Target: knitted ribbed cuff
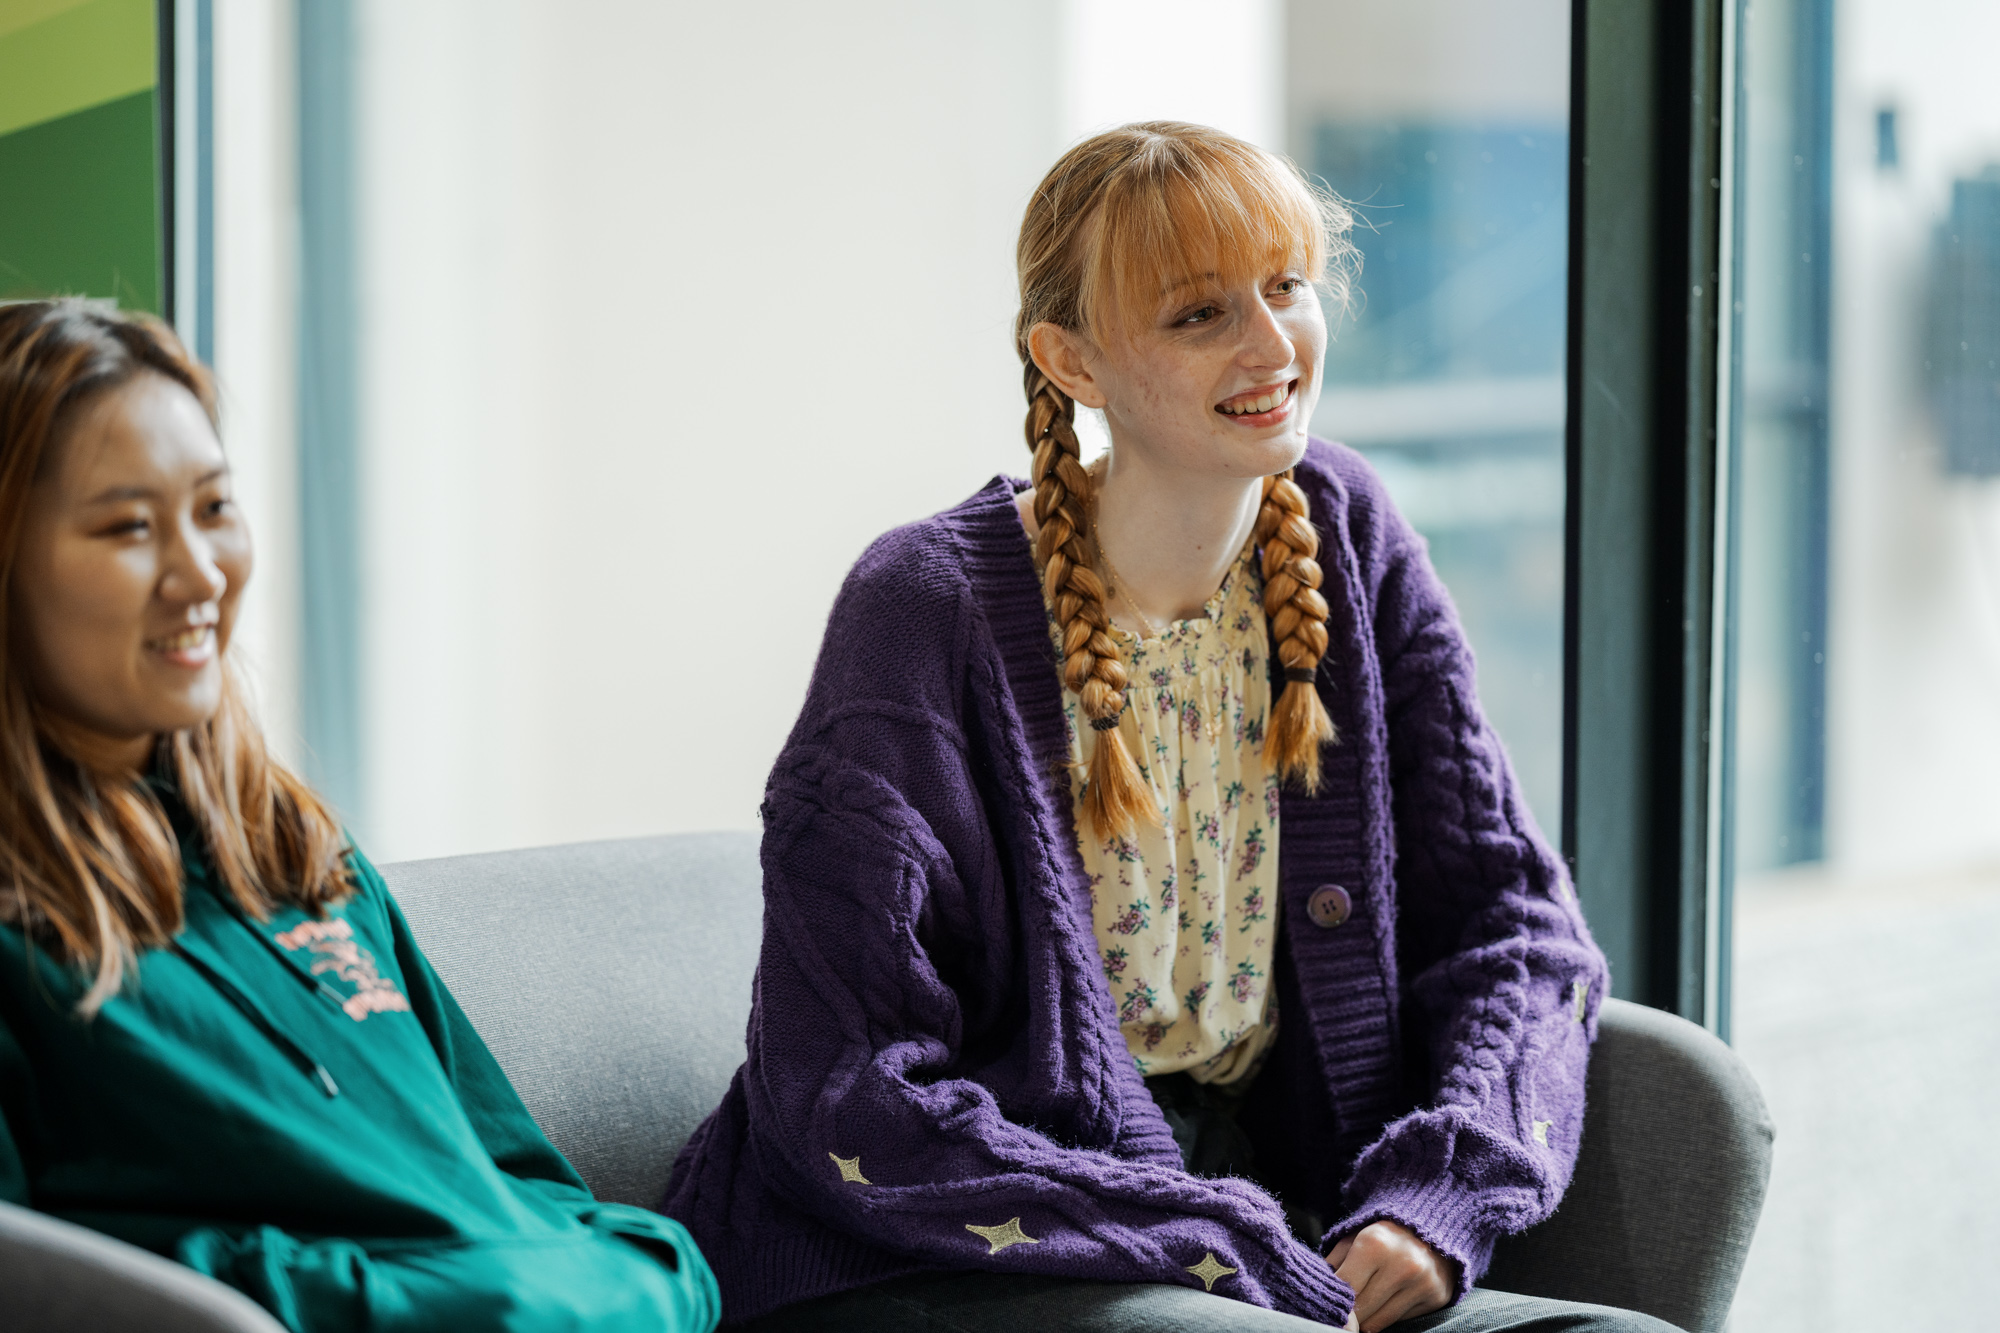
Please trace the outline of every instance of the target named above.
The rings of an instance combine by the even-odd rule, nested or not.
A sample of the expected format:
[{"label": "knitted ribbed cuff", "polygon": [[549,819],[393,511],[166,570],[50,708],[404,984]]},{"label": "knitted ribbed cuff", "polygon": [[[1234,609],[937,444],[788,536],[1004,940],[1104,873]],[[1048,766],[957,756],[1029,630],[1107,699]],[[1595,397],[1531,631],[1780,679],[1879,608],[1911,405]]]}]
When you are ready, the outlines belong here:
[{"label": "knitted ribbed cuff", "polygon": [[1376,1221],[1392,1220],[1408,1228],[1439,1253],[1456,1261],[1460,1270],[1454,1300],[1462,1299],[1490,1264],[1496,1236],[1477,1225],[1478,1211],[1475,1197],[1449,1176],[1441,1180],[1426,1182],[1393,1181],[1382,1183],[1360,1206],[1330,1229],[1320,1247],[1329,1251],[1337,1241]]},{"label": "knitted ribbed cuff", "polygon": [[1337,1276],[1322,1254],[1303,1244],[1289,1245],[1283,1264],[1266,1279],[1275,1308],[1281,1311],[1337,1327],[1345,1324],[1353,1309],[1355,1291]]}]

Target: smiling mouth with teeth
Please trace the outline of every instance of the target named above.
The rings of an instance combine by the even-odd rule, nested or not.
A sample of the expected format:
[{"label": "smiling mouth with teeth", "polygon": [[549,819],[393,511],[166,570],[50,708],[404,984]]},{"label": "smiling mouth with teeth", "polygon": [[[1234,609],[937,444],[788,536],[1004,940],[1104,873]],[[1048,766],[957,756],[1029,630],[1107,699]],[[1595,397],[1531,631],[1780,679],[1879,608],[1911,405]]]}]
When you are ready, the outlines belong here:
[{"label": "smiling mouth with teeth", "polygon": [[1217,405],[1216,410],[1226,415],[1239,416],[1257,415],[1275,410],[1284,406],[1289,402],[1297,384],[1295,380],[1254,396],[1230,400]]},{"label": "smiling mouth with teeth", "polygon": [[169,654],[186,652],[204,645],[213,633],[213,625],[204,625],[189,628],[179,633],[151,641],[147,645],[150,649]]}]

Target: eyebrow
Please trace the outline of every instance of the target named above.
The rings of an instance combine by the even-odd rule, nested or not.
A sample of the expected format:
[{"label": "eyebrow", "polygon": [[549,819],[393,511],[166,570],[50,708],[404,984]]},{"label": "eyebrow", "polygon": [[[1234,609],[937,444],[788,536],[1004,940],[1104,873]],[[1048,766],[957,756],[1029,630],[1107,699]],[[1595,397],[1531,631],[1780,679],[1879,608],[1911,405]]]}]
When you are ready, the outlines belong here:
[{"label": "eyebrow", "polygon": [[[1186,277],[1168,285],[1163,289],[1165,294],[1169,296],[1185,288],[1194,287],[1219,280],[1218,272],[1210,271],[1203,274]],[[1292,266],[1288,258],[1285,268],[1289,270]]]},{"label": "eyebrow", "polygon": [[[88,505],[94,505],[126,501],[158,498],[160,493],[153,488],[134,486],[110,487],[83,502]],[[230,468],[226,464],[202,475],[195,483],[197,487],[207,485],[230,474]]]},{"label": "eyebrow", "polygon": [[1166,293],[1170,295],[1185,288],[1198,286],[1217,280],[1217,274],[1212,271],[1202,275],[1187,277],[1169,285],[1165,289]]}]

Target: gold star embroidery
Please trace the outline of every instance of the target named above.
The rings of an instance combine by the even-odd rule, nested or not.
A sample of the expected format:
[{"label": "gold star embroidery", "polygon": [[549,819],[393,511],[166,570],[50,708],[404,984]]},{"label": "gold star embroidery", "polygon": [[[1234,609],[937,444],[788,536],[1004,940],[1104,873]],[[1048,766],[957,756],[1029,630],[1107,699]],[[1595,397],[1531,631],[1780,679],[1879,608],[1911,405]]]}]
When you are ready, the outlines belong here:
[{"label": "gold star embroidery", "polygon": [[1588,994],[1588,988],[1582,980],[1573,981],[1574,1003],[1574,1020],[1580,1023],[1584,1021]]},{"label": "gold star embroidery", "polygon": [[859,1156],[851,1158],[842,1158],[830,1152],[829,1156],[838,1167],[842,1180],[849,1183],[872,1184],[862,1173],[859,1166]]},{"label": "gold star embroidery", "polygon": [[1537,1119],[1532,1122],[1533,1136],[1538,1143],[1544,1146],[1549,1146],[1548,1134],[1553,1122],[1549,1120]]},{"label": "gold star embroidery", "polygon": [[1206,1291],[1212,1292],[1214,1282],[1223,1277],[1235,1274],[1238,1270],[1222,1265],[1210,1251],[1201,1263],[1186,1270],[1203,1280]]},{"label": "gold star embroidery", "polygon": [[1014,1217],[1002,1225],[989,1227],[967,1224],[965,1229],[979,1236],[989,1244],[989,1256],[1011,1246],[1022,1243],[1039,1244],[1039,1239],[1027,1235],[1021,1230],[1019,1217]]}]

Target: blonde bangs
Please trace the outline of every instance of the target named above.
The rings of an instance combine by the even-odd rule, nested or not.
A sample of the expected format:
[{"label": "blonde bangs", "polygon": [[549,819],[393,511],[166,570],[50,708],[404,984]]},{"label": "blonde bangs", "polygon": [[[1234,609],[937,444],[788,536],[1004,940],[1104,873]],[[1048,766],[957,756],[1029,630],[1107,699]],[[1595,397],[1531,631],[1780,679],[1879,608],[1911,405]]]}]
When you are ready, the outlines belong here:
[{"label": "blonde bangs", "polygon": [[1149,320],[1173,286],[1210,277],[1226,286],[1292,267],[1339,305],[1344,307],[1350,290],[1353,248],[1346,238],[1352,217],[1338,199],[1312,187],[1290,163],[1243,141],[1218,136],[1153,138],[1105,183],[1102,198],[1082,237],[1079,323],[1094,335],[1120,326],[1134,328]]}]

